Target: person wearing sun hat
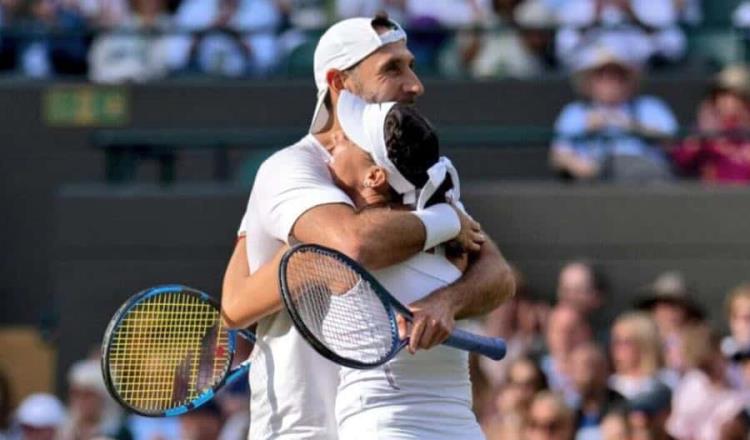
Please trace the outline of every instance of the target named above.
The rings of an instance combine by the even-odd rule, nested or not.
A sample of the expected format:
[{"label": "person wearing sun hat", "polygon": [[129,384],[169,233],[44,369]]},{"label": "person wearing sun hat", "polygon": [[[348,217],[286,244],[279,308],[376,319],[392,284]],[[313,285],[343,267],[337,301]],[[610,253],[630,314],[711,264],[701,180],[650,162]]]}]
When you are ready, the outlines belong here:
[{"label": "person wearing sun hat", "polygon": [[60,400],[51,394],[37,393],[26,397],[21,403],[15,413],[14,421],[20,430],[20,438],[24,439],[28,438],[32,438],[40,440],[53,440],[57,437],[58,432],[67,419],[67,415],[65,409]]},{"label": "person wearing sun hat", "polygon": [[721,183],[743,183],[750,182],[750,143],[747,136],[750,131],[750,72],[745,65],[730,65],[717,74],[706,96],[699,106],[697,114],[697,135],[688,137],[671,152],[674,162],[684,174],[691,176],[698,175],[703,181]]},{"label": "person wearing sun hat", "polygon": [[606,180],[636,182],[667,180],[671,178],[671,171],[661,145],[664,140],[674,135],[678,127],[676,119],[667,105],[656,97],[638,95],[641,67],[637,61],[628,57],[628,47],[594,43],[582,49],[574,65],[573,83],[581,99],[565,106],[555,124],[556,135],[552,145],[550,158],[553,168],[563,176],[578,180]]}]

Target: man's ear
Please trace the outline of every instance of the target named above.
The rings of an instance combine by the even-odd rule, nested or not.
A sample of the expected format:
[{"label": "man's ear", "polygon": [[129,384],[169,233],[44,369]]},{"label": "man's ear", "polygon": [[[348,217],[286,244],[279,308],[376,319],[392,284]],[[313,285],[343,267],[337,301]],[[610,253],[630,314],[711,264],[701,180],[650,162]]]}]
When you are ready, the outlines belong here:
[{"label": "man's ear", "polygon": [[345,79],[345,73],[339,70],[335,69],[330,69],[326,74],[326,79],[328,86],[329,90],[333,92],[337,95],[345,88],[344,83]]},{"label": "man's ear", "polygon": [[368,182],[368,186],[378,191],[382,191],[388,188],[387,174],[386,170],[382,167],[378,166],[373,166],[368,169],[365,181]]}]

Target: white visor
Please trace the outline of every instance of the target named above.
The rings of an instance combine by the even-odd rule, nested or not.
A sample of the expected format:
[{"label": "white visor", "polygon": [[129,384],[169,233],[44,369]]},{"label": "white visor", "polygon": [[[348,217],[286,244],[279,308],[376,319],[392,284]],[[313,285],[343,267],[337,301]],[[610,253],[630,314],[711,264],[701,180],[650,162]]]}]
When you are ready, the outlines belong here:
[{"label": "white visor", "polygon": [[384,129],[385,118],[390,110],[396,103],[392,102],[370,104],[350,92],[343,90],[339,97],[337,105],[337,117],[344,132],[351,141],[370,154],[377,165],[385,168],[388,174],[388,182],[399,194],[404,195],[404,203],[411,204],[416,203],[416,187],[404,177],[388,157],[385,140]]},{"label": "white visor", "polygon": [[337,117],[345,134],[351,141],[370,154],[376,164],[384,168],[388,174],[388,183],[396,192],[403,196],[403,204],[414,205],[416,209],[423,209],[430,198],[434,195],[445,180],[447,176],[451,177],[453,188],[445,194],[447,201],[460,206],[460,185],[458,173],[450,160],[443,156],[427,171],[428,180],[420,191],[409,181],[403,175],[388,157],[384,134],[385,118],[396,102],[376,103],[369,103],[345,90],[340,94],[337,106]]}]

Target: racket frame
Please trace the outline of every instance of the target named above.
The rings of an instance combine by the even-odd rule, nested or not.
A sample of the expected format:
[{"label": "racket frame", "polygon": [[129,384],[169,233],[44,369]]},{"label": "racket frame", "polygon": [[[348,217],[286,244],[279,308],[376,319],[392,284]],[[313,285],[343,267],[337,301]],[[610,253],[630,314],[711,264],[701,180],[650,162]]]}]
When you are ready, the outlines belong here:
[{"label": "racket frame", "polygon": [[[281,260],[279,274],[282,298],[286,309],[295,327],[317,352],[323,356],[343,366],[359,369],[368,369],[383,365],[399,353],[409,342],[409,338],[400,339],[395,313],[401,314],[410,323],[413,319],[413,313],[405,306],[388,292],[375,278],[356,261],[338,251],[315,244],[299,244],[286,251]],[[312,251],[341,261],[347,265],[364,280],[370,284],[373,290],[383,304],[388,316],[394,343],[387,355],[377,362],[368,363],[342,357],[328,348],[308,329],[290,297],[290,293],[286,273],[290,258],[298,252]],[[462,350],[476,352],[495,360],[500,360],[505,356],[507,348],[505,343],[502,339],[478,335],[459,329],[454,329],[451,334],[442,344]]]},{"label": "racket frame", "polygon": [[322,356],[338,364],[355,369],[369,369],[382,365],[394,357],[404,347],[408,344],[408,339],[401,340],[399,335],[395,312],[402,314],[408,318],[412,316],[409,310],[393,298],[381,284],[369,273],[365,271],[356,271],[359,276],[370,284],[378,298],[383,305],[389,318],[391,336],[394,343],[387,354],[380,361],[373,363],[364,362],[342,357],[325,346],[308,328],[294,303],[291,297],[291,291],[286,275],[290,259],[299,252],[310,250],[337,260],[341,260],[351,267],[360,267],[358,262],[343,254],[315,244],[298,244],[289,249],[282,257],[279,268],[279,276],[282,300],[289,315],[295,327],[313,348]]},{"label": "racket frame", "polygon": [[106,329],[102,344],[101,368],[105,384],[110,394],[119,404],[133,412],[148,417],[154,417],[177,416],[197,408],[212,399],[219,388],[238,379],[249,371],[250,365],[250,358],[231,370],[236,347],[236,340],[237,334],[250,342],[255,343],[256,339],[253,333],[245,329],[239,330],[228,329],[227,345],[228,359],[227,366],[222,374],[222,379],[212,387],[205,390],[187,403],[167,409],[150,412],[134,407],[125,401],[116,390],[109,367],[111,342],[113,335],[120,324],[133,308],[145,301],[156,296],[181,293],[196,297],[220,311],[220,304],[208,294],[189,287],[177,284],[169,284],[148,288],[132,296],[120,307],[111,319]]}]

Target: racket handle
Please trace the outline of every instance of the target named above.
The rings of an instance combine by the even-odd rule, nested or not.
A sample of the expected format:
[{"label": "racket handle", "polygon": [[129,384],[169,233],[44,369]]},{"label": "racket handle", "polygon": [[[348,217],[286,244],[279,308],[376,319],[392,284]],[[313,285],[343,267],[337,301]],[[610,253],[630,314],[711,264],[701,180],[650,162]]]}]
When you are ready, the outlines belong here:
[{"label": "racket handle", "polygon": [[471,352],[475,352],[495,360],[500,360],[506,356],[506,343],[502,338],[482,336],[459,329],[455,329],[443,344],[455,348]]}]

